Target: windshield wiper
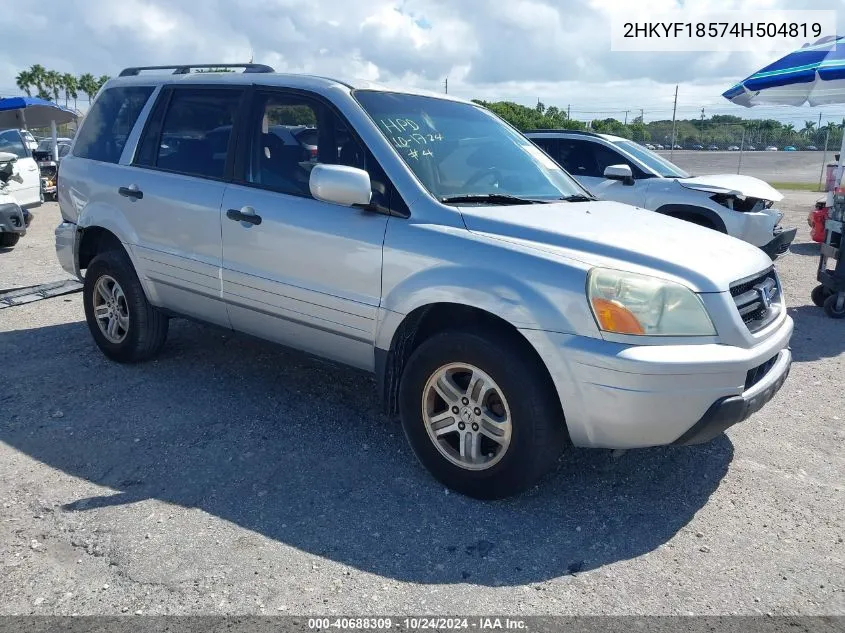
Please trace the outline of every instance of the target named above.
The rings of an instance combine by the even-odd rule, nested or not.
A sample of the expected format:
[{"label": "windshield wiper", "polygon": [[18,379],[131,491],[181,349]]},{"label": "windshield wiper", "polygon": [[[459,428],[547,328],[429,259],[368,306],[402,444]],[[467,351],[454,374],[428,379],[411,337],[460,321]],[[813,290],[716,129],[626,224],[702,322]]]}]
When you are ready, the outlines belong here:
[{"label": "windshield wiper", "polygon": [[474,203],[472,202],[502,205],[537,204],[545,203],[545,201],[523,198],[511,195],[490,193],[491,194],[469,194],[443,197],[439,200],[444,203]]},{"label": "windshield wiper", "polygon": [[593,196],[582,194],[573,194],[566,196],[562,197],[558,200],[570,202],[583,202],[594,201],[599,200]]}]

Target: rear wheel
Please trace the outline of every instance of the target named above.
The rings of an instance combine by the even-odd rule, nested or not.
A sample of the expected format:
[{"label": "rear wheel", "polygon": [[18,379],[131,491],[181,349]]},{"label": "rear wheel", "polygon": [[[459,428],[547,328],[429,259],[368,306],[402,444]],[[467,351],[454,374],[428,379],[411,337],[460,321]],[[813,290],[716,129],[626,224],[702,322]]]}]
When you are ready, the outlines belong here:
[{"label": "rear wheel", "polygon": [[92,260],[86,271],[83,292],[83,299],[87,323],[97,345],[109,358],[121,362],[137,362],[151,358],[160,350],[166,339],[168,328],[168,318],[148,302],[138,278],[127,255],[123,251],[111,250],[99,254]]},{"label": "rear wheel", "polygon": [[15,246],[18,242],[20,238],[20,234],[7,232],[2,232],[0,235],[0,247],[6,248],[10,248]]},{"label": "rear wheel", "polygon": [[829,317],[838,319],[845,318],[845,292],[833,293],[825,300],[823,308],[825,312]]},{"label": "rear wheel", "polygon": [[403,426],[410,445],[421,462],[436,478],[450,488],[472,497],[487,499],[501,498],[521,492],[535,483],[551,469],[567,442],[564,420],[558,398],[542,365],[523,345],[498,333],[451,331],[438,334],[423,342],[407,362],[400,387],[400,409]]}]

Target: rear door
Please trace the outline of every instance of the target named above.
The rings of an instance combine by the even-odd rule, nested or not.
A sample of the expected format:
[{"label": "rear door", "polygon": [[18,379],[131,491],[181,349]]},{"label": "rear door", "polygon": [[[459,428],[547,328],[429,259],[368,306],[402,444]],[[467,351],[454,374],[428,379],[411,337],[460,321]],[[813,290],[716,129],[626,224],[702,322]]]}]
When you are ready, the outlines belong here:
[{"label": "rear door", "polygon": [[122,194],[121,204],[136,240],[133,246],[138,266],[158,304],[174,311],[225,326],[229,325],[228,313],[221,299],[221,205],[232,165],[230,147],[234,138],[232,131],[246,88],[238,86],[170,86],[162,90],[144,130],[132,163],[118,184],[117,192]]},{"label": "rear door", "polygon": [[17,158],[15,166],[17,174],[21,177],[22,183],[11,179],[8,184],[7,190],[21,207],[40,204],[40,173],[36,162],[33,157],[20,132],[15,129],[0,131],[0,152],[7,152],[15,154]]}]

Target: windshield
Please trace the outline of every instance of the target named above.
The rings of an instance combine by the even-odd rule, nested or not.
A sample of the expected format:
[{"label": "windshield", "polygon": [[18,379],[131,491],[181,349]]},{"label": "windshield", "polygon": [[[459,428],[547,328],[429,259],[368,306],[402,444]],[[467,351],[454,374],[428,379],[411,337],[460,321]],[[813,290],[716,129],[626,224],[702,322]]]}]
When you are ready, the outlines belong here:
[{"label": "windshield", "polygon": [[39,142],[37,147],[37,151],[51,151],[52,147],[52,139],[46,139]]},{"label": "windshield", "polygon": [[669,161],[635,142],[626,140],[614,141],[614,144],[635,157],[641,162],[661,176],[669,178],[687,178],[691,176]]},{"label": "windshield", "polygon": [[[552,160],[531,142],[485,109],[469,104],[431,97],[364,90],[357,90],[354,95],[385,136],[427,189],[440,200],[469,196],[496,196],[498,200],[505,201],[505,196],[535,200],[555,200],[572,195],[584,195],[585,191]],[[477,204],[484,204],[483,200],[467,200]]]}]

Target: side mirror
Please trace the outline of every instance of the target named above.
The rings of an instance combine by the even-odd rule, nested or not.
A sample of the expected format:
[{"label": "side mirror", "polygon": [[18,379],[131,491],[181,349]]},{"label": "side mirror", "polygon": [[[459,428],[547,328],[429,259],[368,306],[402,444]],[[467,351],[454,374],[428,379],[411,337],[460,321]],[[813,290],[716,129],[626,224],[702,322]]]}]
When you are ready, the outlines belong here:
[{"label": "side mirror", "polygon": [[634,183],[633,174],[630,166],[626,164],[619,164],[617,165],[611,165],[607,167],[604,172],[604,177],[613,180],[620,180],[626,185],[633,185]]},{"label": "side mirror", "polygon": [[369,174],[365,171],[357,168],[342,165],[324,164],[317,164],[311,170],[309,180],[310,192],[315,199],[344,206],[369,205],[372,193]]}]

